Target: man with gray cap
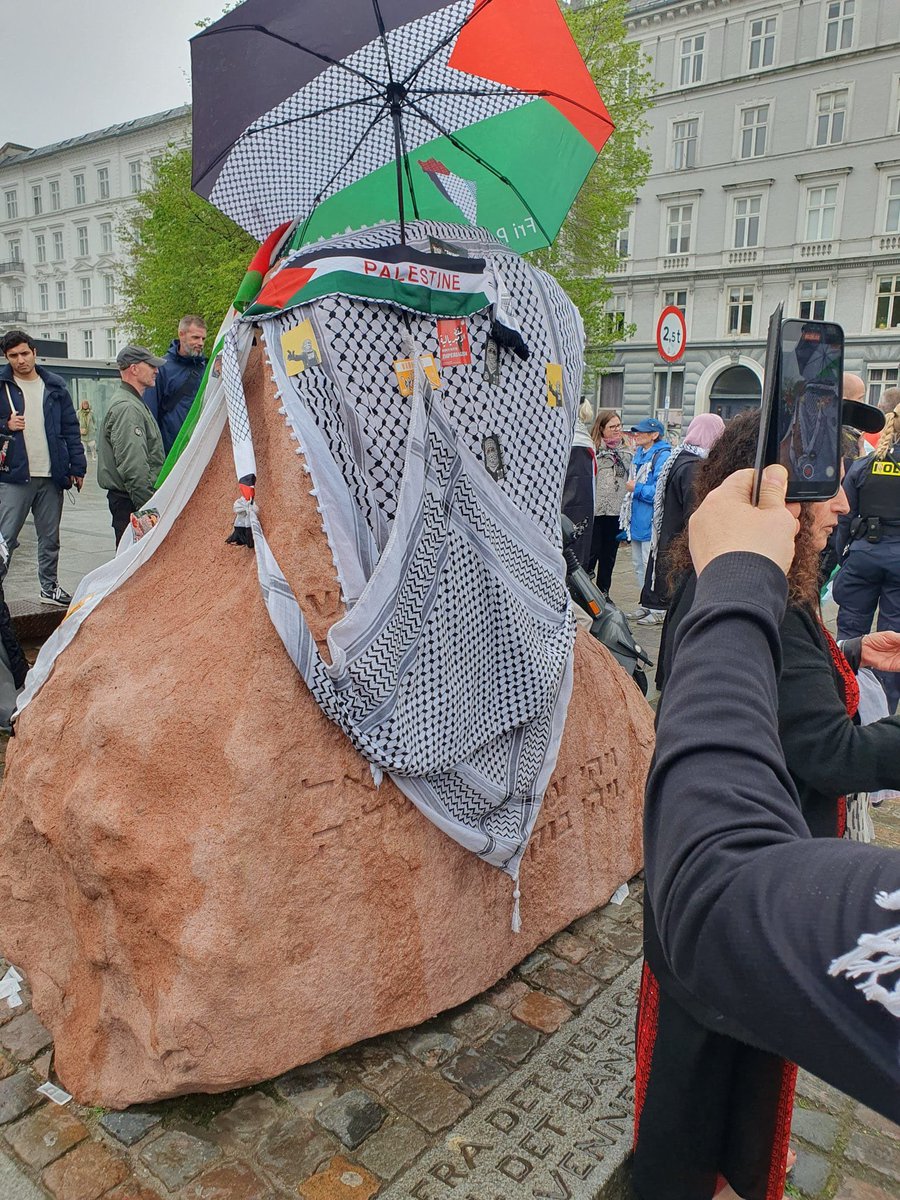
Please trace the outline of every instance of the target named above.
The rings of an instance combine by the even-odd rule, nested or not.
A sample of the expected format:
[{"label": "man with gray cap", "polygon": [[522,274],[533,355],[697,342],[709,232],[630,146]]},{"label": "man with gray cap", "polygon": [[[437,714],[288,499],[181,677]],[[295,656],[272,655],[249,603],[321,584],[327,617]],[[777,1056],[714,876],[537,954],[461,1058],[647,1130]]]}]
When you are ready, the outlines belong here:
[{"label": "man with gray cap", "polygon": [[117,546],[130,522],[131,515],[145,505],[155,491],[155,483],[165,457],[161,435],[156,422],[142,400],[144,391],[153,386],[163,360],[154,356],[145,347],[129,344],[120,351],[116,360],[122,383],[113,396],[102,425],[98,442],[97,482],[106,489]]}]

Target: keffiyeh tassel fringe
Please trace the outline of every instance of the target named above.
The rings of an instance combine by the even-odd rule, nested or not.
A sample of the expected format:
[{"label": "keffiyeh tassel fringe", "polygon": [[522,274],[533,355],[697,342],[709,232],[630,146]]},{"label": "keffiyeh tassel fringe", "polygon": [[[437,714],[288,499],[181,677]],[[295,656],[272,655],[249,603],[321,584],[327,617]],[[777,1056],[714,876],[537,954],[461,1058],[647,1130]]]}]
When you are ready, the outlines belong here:
[{"label": "keffiyeh tassel fringe", "polygon": [[512,914],[511,925],[512,932],[517,934],[521,932],[522,927],[521,918],[521,910],[520,906],[521,894],[518,871],[514,879],[514,884],[513,897],[514,901]]}]

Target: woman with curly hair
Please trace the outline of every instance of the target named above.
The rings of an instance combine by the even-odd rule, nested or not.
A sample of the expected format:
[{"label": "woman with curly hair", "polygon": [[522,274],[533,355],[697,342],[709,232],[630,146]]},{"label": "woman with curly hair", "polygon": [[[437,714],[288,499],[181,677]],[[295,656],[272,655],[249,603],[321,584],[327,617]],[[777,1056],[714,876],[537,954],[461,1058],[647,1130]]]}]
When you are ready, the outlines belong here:
[{"label": "woman with curly hair", "polygon": [[[640,1200],[783,1200],[788,1146],[796,1068],[742,1039],[710,1030],[702,1009],[671,975],[660,947],[652,908],[645,898],[644,931],[645,965],[639,1004],[637,1051],[634,1186]],[[848,503],[842,488],[831,501],[789,506],[799,520],[795,558],[788,576],[789,602],[781,630],[782,669],[778,684],[778,733],[807,826],[814,837],[841,837],[844,831],[846,792],[895,787],[900,783],[900,718],[888,718],[863,727],[854,721],[859,695],[854,672],[862,665],[900,671],[900,634],[878,633],[838,646],[822,624],[819,608],[819,554]],[[735,471],[753,465],[759,424],[759,411],[735,416],[696,473],[696,504]],[[677,651],[677,627],[692,605],[695,585],[686,532],[671,545],[672,573],[681,575],[663,632],[658,679],[665,705],[664,683]]]},{"label": "woman with curly hair", "polygon": [[616,410],[602,409],[598,413],[591,430],[591,437],[595,448],[596,466],[594,520],[588,567],[589,575],[597,566],[597,585],[608,596],[620,541],[619,515],[626,495],[626,488],[633,455],[626,443],[621,418]]},{"label": "woman with curly hair", "polygon": [[[837,627],[839,636],[849,638],[865,635],[870,630],[877,608],[878,616],[877,629],[900,631],[900,390],[891,389],[885,393],[884,400],[895,404],[886,415],[885,425],[874,454],[856,462],[849,469],[844,481],[850,512],[840,523],[836,547],[839,558],[844,545],[850,544],[843,564],[834,581],[833,596],[839,607]],[[889,712],[896,711],[900,694],[900,677],[882,675],[881,681],[887,695]]]}]

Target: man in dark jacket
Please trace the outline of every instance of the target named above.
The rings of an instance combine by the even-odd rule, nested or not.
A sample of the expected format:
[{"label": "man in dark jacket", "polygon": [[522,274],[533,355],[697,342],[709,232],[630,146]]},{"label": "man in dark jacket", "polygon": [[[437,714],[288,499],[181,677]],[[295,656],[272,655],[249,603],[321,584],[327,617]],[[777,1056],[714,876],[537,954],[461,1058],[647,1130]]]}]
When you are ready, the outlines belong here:
[{"label": "man in dark jacket", "polygon": [[72,399],[62,379],[35,364],[35,341],[26,333],[15,329],[2,337],[0,347],[8,362],[0,370],[0,532],[12,553],[18,543],[16,539],[30,511],[33,516],[38,541],[38,570],[41,601],[67,607],[72,599],[58,584],[59,533],[64,491],[74,485],[80,491],[86,471],[86,458]]},{"label": "man in dark jacket", "polygon": [[172,341],[158,374],[155,386],[145,392],[143,399],[159,426],[166,456],[172,447],[196,395],[207,364],[203,351],[207,333],[206,324],[201,316],[185,315],[179,322],[177,338]]}]

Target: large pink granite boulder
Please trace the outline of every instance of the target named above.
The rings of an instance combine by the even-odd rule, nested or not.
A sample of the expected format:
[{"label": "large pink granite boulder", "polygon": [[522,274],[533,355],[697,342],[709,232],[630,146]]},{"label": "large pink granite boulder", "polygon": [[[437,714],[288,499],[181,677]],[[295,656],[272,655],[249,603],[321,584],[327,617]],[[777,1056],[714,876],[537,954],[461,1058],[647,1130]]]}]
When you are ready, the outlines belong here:
[{"label": "large pink granite boulder", "polygon": [[[226,434],[200,486],[159,552],[89,618],[19,722],[0,796],[0,948],[28,977],[36,1010],[55,1037],[58,1076],[80,1101],[117,1108],[184,1092],[222,1090],[258,1081],[362,1039],[423,1020],[486,989],[547,937],[604,901],[641,866],[640,816],[642,788],[652,744],[651,712],[633,684],[593,640],[578,633],[575,688],[558,766],[521,872],[523,933],[511,934],[511,881],[440,834],[387,780],[376,790],[367,764],[317,708],[284,651],[262,604],[252,552],[225,544],[235,486]],[[248,399],[260,470],[259,504],[273,550],[321,638],[342,610],[329,552],[270,390],[258,359],[248,374]]]}]

